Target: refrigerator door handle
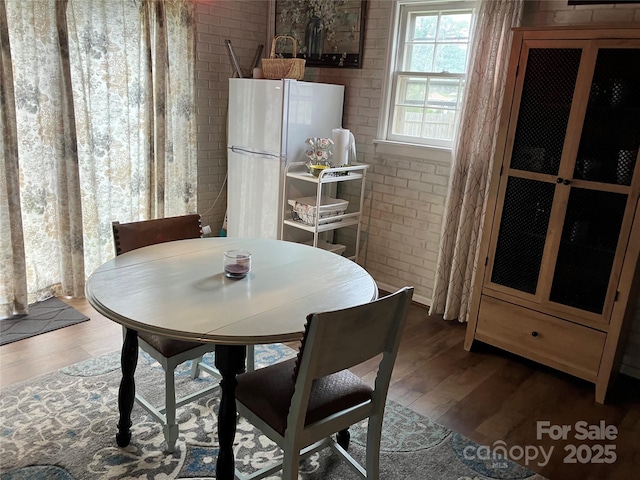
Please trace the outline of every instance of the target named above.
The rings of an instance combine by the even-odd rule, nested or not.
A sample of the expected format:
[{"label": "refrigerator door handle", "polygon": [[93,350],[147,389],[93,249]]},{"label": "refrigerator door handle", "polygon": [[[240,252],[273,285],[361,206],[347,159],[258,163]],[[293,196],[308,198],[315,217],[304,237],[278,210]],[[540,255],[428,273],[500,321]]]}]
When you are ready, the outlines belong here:
[{"label": "refrigerator door handle", "polygon": [[252,156],[269,159],[281,159],[280,155],[268,152],[248,149],[246,148],[235,146],[230,146],[229,149],[233,152],[241,155]]}]

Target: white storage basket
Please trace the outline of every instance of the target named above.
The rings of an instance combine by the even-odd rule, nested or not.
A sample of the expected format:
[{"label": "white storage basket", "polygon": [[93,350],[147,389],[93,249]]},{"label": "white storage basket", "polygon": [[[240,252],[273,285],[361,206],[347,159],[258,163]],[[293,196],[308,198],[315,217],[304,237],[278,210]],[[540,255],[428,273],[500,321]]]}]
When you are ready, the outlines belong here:
[{"label": "white storage basket", "polygon": [[[344,214],[346,212],[349,202],[345,200],[322,196],[319,208],[316,207],[317,198],[315,196],[296,199],[289,199],[288,202],[291,208],[293,220],[313,227],[316,223],[317,212],[319,211],[319,221]],[[323,224],[328,223],[333,223],[341,221],[339,218],[334,220],[322,221]]]}]

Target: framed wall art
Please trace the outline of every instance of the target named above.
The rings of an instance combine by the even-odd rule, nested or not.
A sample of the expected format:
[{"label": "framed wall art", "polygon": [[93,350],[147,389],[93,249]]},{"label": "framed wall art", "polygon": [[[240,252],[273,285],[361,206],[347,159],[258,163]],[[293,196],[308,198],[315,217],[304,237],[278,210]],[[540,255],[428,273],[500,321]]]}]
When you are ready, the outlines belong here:
[{"label": "framed wall art", "polygon": [[[297,40],[297,57],[306,59],[306,67],[332,67],[361,68],[365,18],[367,0],[275,0],[275,35],[289,35]],[[276,51],[284,57],[291,56],[291,45],[281,44]]]}]

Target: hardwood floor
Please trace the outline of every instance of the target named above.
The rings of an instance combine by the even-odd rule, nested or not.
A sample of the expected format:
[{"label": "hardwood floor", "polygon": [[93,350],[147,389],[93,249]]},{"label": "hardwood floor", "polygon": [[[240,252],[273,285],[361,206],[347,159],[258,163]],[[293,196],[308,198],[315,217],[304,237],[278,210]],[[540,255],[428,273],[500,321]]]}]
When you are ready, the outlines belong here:
[{"label": "hardwood floor", "polygon": [[[465,435],[484,446],[493,447],[505,442],[508,450],[517,456],[520,447],[530,453],[553,450],[548,463],[541,466],[542,456],[529,461],[528,467],[553,480],[575,479],[604,480],[639,478],[640,465],[640,381],[622,375],[605,405],[595,404],[593,385],[490,347],[479,345],[470,353],[463,350],[465,325],[429,316],[425,307],[414,305],[411,310],[393,376],[389,397],[437,422]],[[0,347],[0,386],[5,387],[89,358],[119,349],[121,345],[121,327],[95,312],[85,299],[65,300],[90,317],[90,321]],[[576,421],[589,426],[603,424],[617,428],[617,438],[610,440],[576,440]],[[565,425],[572,427],[566,441],[552,439],[547,435],[537,439],[537,421],[548,421],[550,426]],[[604,445],[618,457],[613,463],[579,463],[597,456]],[[361,365],[355,371],[362,377],[371,378],[371,365]],[[575,446],[577,463],[565,463]]]}]

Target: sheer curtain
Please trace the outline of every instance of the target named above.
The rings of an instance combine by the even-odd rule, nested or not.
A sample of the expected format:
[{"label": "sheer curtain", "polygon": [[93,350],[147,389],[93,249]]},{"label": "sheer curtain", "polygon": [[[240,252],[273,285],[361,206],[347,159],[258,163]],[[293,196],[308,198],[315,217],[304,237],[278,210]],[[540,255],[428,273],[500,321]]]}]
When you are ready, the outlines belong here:
[{"label": "sheer curtain", "polygon": [[186,0],[74,0],[26,2],[18,0],[0,0],[0,28],[2,52],[3,161],[0,188],[0,238],[2,270],[0,277],[0,316],[26,313],[27,304],[52,295],[82,296],[85,277],[113,254],[110,224],[114,220],[127,221],[187,213],[196,211],[196,157],[193,97],[195,54],[195,28],[193,3]]},{"label": "sheer curtain", "polygon": [[429,314],[443,313],[446,320],[458,319],[461,323],[467,321],[471,290],[474,279],[477,250],[484,213],[489,171],[494,151],[501,111],[511,39],[511,28],[519,25],[522,13],[523,0],[480,0],[465,98],[458,137],[454,146],[450,188],[446,205],[432,303]]},{"label": "sheer curtain", "polygon": [[18,166],[18,146],[14,88],[5,0],[0,0],[0,100],[1,104],[0,117],[2,132],[0,139],[0,269],[0,318],[16,313],[24,313],[27,309],[27,290],[25,256],[20,199],[20,186]]}]

